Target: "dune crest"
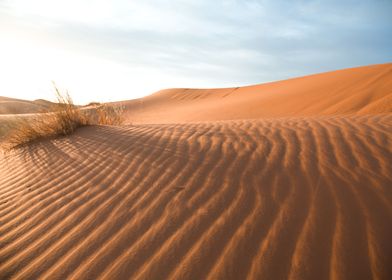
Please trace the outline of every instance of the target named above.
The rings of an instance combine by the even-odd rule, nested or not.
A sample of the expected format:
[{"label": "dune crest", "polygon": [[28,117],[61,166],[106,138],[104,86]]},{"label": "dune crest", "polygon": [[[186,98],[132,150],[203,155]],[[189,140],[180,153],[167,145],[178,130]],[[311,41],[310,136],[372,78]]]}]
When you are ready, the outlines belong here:
[{"label": "dune crest", "polygon": [[139,100],[124,102],[128,109],[128,121],[135,124],[116,127],[103,126],[82,128],[70,137],[44,141],[0,156],[0,279],[327,279],[392,279],[392,223],[392,116],[389,102],[392,64],[387,64],[333,72],[252,87],[239,88],[230,93],[229,89],[205,90],[166,90]]},{"label": "dune crest", "polygon": [[30,101],[24,100],[5,97],[0,97],[0,118],[4,115],[22,114],[26,114],[39,113],[44,111],[48,109],[54,103],[44,100],[40,100]]},{"label": "dune crest", "polygon": [[365,114],[388,113],[392,112],[392,63],[368,66],[323,73],[281,81],[258,85],[235,88],[209,89],[165,89],[145,98],[123,102],[129,109],[129,116],[133,122],[142,123],[168,123],[247,119],[253,119],[271,117],[308,116],[354,114]]}]

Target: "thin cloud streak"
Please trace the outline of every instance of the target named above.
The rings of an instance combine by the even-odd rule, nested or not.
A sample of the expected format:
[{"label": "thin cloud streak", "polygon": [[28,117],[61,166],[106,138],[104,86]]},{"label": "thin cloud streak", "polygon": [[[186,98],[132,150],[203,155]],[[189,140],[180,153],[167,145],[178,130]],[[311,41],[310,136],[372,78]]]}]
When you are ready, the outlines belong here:
[{"label": "thin cloud streak", "polygon": [[[0,1],[0,33],[0,43],[12,41],[19,46],[19,51],[38,55],[44,67],[53,67],[62,69],[47,69],[36,77],[42,85],[46,75],[55,74],[47,79],[58,79],[78,95],[80,102],[87,102],[93,98],[100,100],[131,99],[165,87],[220,87],[253,84],[336,69],[392,61],[392,24],[388,16],[392,13],[392,1],[224,1],[187,1],[183,0],[167,1],[82,1],[56,1],[40,0],[32,2],[25,0]],[[52,61],[62,53],[57,65],[46,61],[46,52]],[[46,50],[38,54],[30,49]],[[23,68],[23,60],[19,66]]]}]

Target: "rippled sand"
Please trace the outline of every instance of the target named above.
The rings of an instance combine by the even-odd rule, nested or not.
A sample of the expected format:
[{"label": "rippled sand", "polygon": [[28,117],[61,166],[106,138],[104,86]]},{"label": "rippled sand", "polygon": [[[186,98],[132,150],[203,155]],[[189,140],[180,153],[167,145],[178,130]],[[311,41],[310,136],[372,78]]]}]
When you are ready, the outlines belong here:
[{"label": "rippled sand", "polygon": [[44,141],[0,156],[0,278],[7,279],[318,279],[392,279],[392,126],[391,101],[392,64],[333,72],[275,83],[234,90],[228,97],[228,89],[208,90],[167,90],[142,99],[123,103],[128,109],[128,124],[120,127],[88,127],[80,129],[70,137]]}]

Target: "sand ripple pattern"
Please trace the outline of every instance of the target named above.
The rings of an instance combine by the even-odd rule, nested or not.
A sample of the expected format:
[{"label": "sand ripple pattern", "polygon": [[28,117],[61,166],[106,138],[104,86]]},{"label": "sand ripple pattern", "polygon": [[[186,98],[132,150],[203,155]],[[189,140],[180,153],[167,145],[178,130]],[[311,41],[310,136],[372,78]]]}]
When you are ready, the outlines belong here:
[{"label": "sand ripple pattern", "polygon": [[121,127],[91,127],[82,129],[69,138],[47,141],[0,157],[0,279],[312,279],[392,279],[392,115],[373,116],[294,118],[230,121],[207,123],[152,125],[147,124]]}]

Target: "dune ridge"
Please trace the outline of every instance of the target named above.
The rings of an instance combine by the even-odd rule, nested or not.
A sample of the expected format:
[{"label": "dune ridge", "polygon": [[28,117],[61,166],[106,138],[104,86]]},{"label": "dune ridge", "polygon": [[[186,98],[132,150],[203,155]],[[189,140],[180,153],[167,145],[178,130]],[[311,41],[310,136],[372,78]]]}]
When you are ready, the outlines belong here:
[{"label": "dune ridge", "polygon": [[[248,118],[226,119],[235,115],[232,109],[218,111],[222,98],[209,91],[201,99],[208,100],[216,110],[212,113],[195,102],[197,108],[184,119],[187,105],[182,106],[172,91],[161,92],[144,99],[146,106],[129,112],[128,121],[135,124],[116,127],[103,126],[82,128],[70,137],[45,141],[1,155],[0,164],[0,278],[5,279],[308,279],[390,279],[392,275],[392,224],[392,152],[391,131],[392,115],[377,105],[385,96],[390,96],[389,87],[367,82],[381,91],[362,91],[371,97],[374,93],[378,98],[366,98],[373,109],[382,109],[365,114],[369,108],[366,104],[341,114],[331,113],[330,104],[316,115],[306,108],[302,115],[291,114],[252,118],[246,105],[237,104]],[[156,107],[162,110],[147,120],[146,115]],[[141,100],[125,102],[130,110]],[[387,66],[382,65],[379,72],[385,75]],[[167,118],[160,119],[166,109]]]},{"label": "dune ridge", "polygon": [[53,105],[53,103],[49,101],[43,100],[39,100],[31,101],[19,99],[4,97],[0,96],[0,118],[3,115],[26,114],[31,114],[43,112]]},{"label": "dune ridge", "polygon": [[269,117],[311,116],[327,115],[368,114],[388,113],[392,112],[392,63],[388,63],[329,72],[258,85],[234,88],[210,89],[165,89],[145,98],[122,102],[128,109],[130,119],[136,123],[170,123],[246,119],[255,119]]}]

